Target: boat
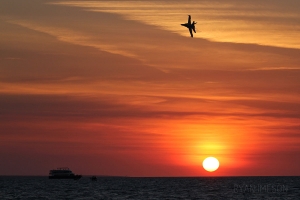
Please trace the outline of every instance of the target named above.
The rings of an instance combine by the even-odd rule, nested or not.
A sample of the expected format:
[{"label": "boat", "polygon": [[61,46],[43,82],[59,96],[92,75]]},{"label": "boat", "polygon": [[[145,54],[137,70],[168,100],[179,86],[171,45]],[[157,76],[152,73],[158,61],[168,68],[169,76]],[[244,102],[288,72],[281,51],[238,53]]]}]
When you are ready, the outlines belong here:
[{"label": "boat", "polygon": [[76,175],[67,167],[61,167],[56,169],[50,170],[49,175],[49,179],[70,179],[77,180],[81,178],[83,176],[81,175]]}]

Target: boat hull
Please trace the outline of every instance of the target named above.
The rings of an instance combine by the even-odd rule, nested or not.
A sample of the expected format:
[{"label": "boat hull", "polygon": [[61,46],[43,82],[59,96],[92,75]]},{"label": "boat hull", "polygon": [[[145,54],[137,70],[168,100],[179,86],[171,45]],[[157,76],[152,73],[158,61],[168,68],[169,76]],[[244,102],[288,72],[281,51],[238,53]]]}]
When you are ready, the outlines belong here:
[{"label": "boat hull", "polygon": [[49,179],[70,179],[77,180],[81,178],[83,176],[79,175],[76,175],[72,176],[49,176]]}]

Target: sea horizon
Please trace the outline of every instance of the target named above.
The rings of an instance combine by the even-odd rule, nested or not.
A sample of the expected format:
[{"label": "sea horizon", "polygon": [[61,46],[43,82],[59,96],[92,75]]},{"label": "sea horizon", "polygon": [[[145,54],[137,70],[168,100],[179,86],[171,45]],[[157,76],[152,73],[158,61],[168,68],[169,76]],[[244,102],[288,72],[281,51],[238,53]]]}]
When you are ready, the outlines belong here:
[{"label": "sea horizon", "polygon": [[[81,177],[88,177],[92,176],[103,177],[112,177],[137,178],[226,178],[245,177],[300,177],[300,175],[254,175],[248,176],[244,175],[238,176],[135,176],[117,175],[105,175],[89,174],[91,175],[85,174],[78,174],[83,176]],[[50,175],[0,175],[0,177],[40,177],[47,177]]]}]

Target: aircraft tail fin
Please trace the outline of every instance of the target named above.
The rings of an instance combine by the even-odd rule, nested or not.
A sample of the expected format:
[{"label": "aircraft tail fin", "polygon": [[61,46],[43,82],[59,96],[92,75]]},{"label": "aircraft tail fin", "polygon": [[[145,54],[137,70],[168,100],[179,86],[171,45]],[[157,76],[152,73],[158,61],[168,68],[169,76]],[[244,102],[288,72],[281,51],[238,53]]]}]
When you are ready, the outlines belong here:
[{"label": "aircraft tail fin", "polygon": [[195,33],[196,33],[195,26],[196,23],[197,25],[197,22],[193,21],[193,22],[192,26],[193,24],[192,28]]}]

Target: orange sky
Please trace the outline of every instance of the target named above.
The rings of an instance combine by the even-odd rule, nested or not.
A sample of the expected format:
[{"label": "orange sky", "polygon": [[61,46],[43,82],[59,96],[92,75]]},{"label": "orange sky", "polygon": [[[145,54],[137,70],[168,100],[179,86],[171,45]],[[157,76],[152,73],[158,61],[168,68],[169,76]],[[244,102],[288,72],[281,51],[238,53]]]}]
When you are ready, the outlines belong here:
[{"label": "orange sky", "polygon": [[[217,1],[126,1],[59,1],[45,0],[19,1],[0,1],[0,161],[0,175],[47,175],[50,169],[67,165],[76,173],[86,174],[140,176],[237,176],[260,175],[299,175],[300,131],[300,27],[299,2],[291,0],[285,1],[245,1],[242,6],[238,1],[232,0],[225,3]],[[202,160],[211,155],[219,159],[221,168],[210,174],[202,168]],[[190,38],[187,29],[179,25],[186,22],[189,13],[197,23],[195,38]]]}]

